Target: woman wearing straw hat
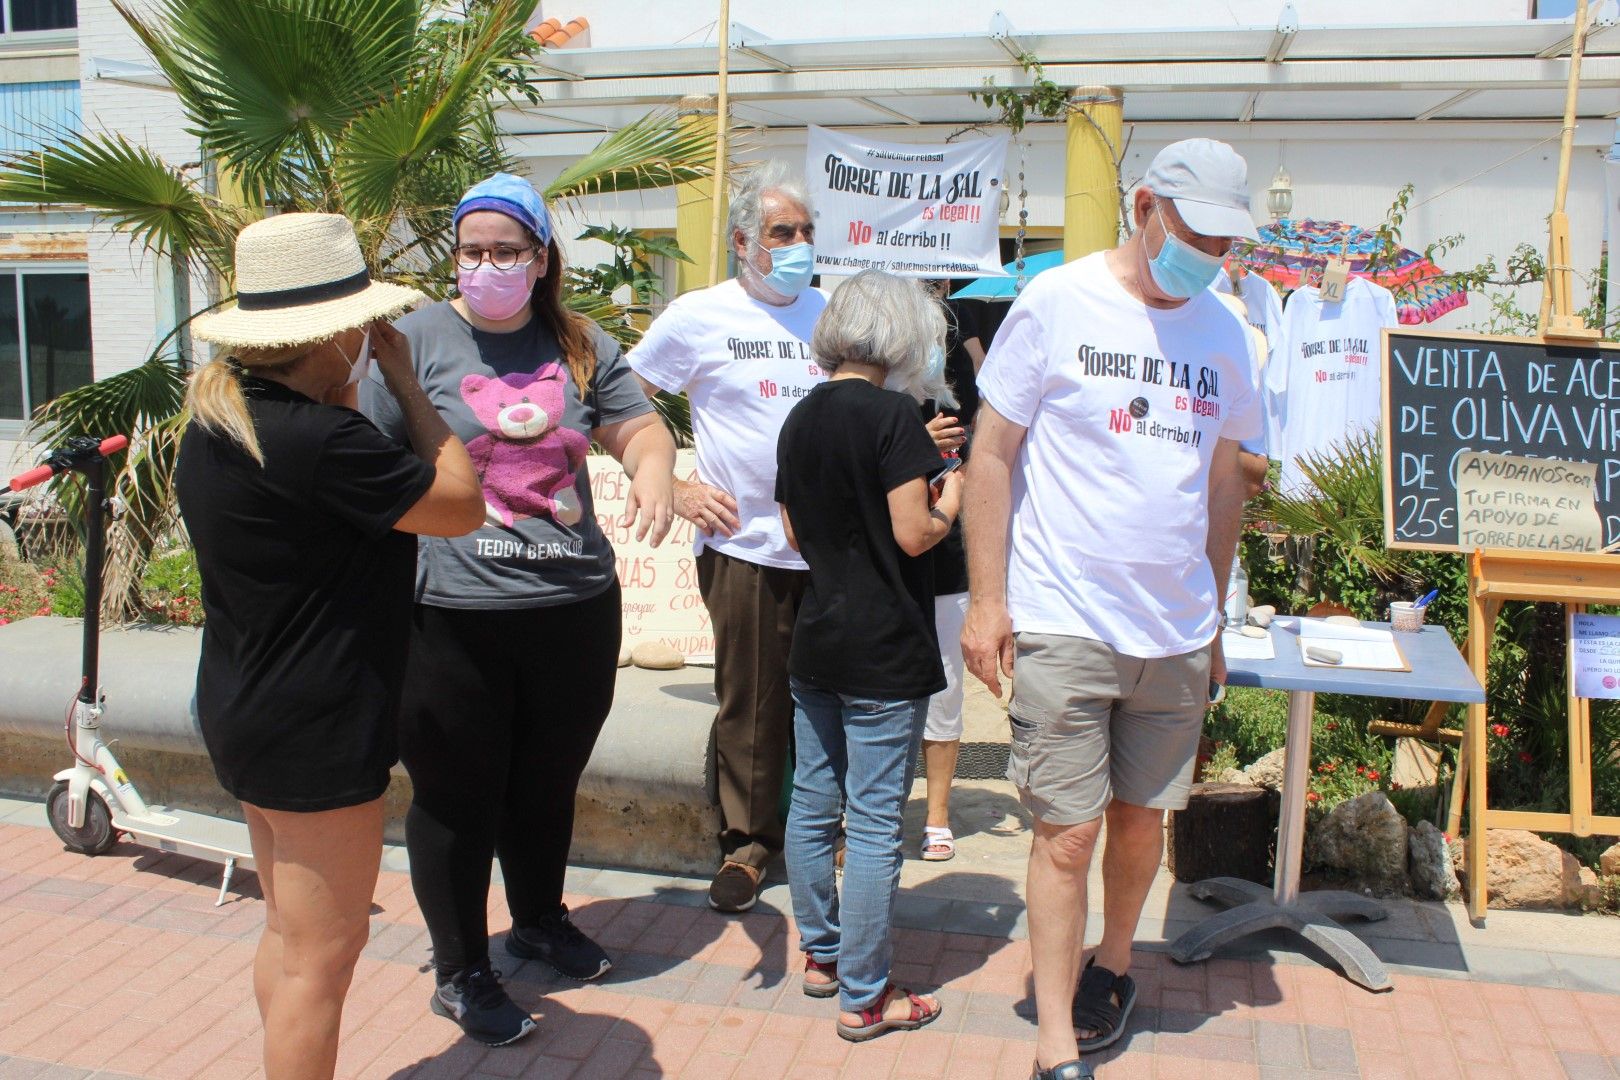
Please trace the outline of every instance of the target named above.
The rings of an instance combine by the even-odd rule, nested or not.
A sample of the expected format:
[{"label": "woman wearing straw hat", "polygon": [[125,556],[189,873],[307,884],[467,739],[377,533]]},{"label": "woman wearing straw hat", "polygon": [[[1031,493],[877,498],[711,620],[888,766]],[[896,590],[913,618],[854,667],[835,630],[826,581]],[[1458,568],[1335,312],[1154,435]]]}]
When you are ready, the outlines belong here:
[{"label": "woman wearing straw hat", "polygon": [[[476,528],[483,515],[476,475],[464,445],[451,433],[415,380],[406,339],[386,321],[421,299],[414,290],[370,280],[352,226],[339,215],[294,213],[253,223],[236,240],[236,305],[195,321],[194,336],[218,344],[218,356],[193,374],[187,394],[192,417],[182,441],[175,478],[180,508],[197,555],[206,617],[195,705],[204,740],[222,786],[242,803],[266,906],[266,925],[254,963],[254,990],[265,1027],[265,1073],[272,1079],[332,1077],[344,997],[369,929],[369,910],[381,853],[382,799],[397,752],[397,714],[406,658],[415,540],[408,534],[457,535]],[[356,387],[373,355],[400,406],[415,454],[387,438],[354,409]]]},{"label": "woman wearing straw hat", "polygon": [[[578,783],[611,707],[620,645],[621,603],[613,550],[598,524],[584,455],[593,440],[621,462],[631,481],[624,528],[659,543],[671,525],[674,446],[612,338],[562,305],[563,260],[544,201],[527,180],[499,173],[468,190],[454,211],[459,297],[423,308],[400,321],[423,386],[448,423],[466,441],[479,472],[486,505],[486,527],[463,539],[423,540],[419,553],[411,655],[401,715],[401,755],[414,787],[405,827],[413,885],[432,940],[436,981],[430,1009],[457,1022],[469,1037],[492,1046],[512,1042],[534,1028],[532,1018],[509,999],[490,960],[487,915],[492,856],[499,856],[513,926],[504,946],[512,956],[542,960],[570,979],[593,980],[612,967],[606,953],[571,923],[562,893]],[[368,382],[362,404],[385,432],[407,435],[398,405]]]}]

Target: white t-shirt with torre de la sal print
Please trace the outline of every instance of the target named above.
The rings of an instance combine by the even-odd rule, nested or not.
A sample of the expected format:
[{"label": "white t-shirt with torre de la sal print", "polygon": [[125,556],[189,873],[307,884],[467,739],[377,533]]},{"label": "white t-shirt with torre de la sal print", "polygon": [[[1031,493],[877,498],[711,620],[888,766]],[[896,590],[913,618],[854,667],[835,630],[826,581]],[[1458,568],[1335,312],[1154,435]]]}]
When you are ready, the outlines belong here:
[{"label": "white t-shirt with torre de la sal print", "polygon": [[686,392],[690,402],[699,479],[734,496],[741,527],[731,536],[696,534],[695,552],[708,548],[753,564],[806,571],[807,565],[786,542],[775,497],[778,434],[791,409],[827,378],[810,355],[810,334],[828,299],[820,290],[806,289],[791,304],[779,307],[755,300],[733,279],[709,288],[687,293],[673,300],[626,357],[633,371],[668,393]]},{"label": "white t-shirt with torre de la sal print", "polygon": [[1220,606],[1207,553],[1209,468],[1218,438],[1239,442],[1261,433],[1254,350],[1247,324],[1207,291],[1172,309],[1152,309],[1130,295],[1114,277],[1102,252],[1044,273],[1030,282],[997,334],[977,381],[982,395],[1002,416],[1028,430],[1013,469],[1007,590],[1015,631],[1081,637],[1105,642],[1128,656],[1151,658],[1183,654],[1207,646],[1218,628]]}]

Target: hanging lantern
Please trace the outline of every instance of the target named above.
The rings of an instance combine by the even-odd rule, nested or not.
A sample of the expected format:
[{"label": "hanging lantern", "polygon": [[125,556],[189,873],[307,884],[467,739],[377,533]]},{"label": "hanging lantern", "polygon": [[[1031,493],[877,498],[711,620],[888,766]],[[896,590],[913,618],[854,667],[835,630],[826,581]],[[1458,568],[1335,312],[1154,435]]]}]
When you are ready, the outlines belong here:
[{"label": "hanging lantern", "polygon": [[1282,220],[1290,214],[1293,206],[1293,191],[1290,176],[1280,164],[1267,193],[1267,206],[1273,220]]}]

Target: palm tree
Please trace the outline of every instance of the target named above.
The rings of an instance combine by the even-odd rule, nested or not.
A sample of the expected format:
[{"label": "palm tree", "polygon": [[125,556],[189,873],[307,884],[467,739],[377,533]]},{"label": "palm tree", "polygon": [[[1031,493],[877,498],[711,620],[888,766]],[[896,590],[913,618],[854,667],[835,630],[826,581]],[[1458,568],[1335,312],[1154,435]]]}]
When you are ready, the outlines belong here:
[{"label": "palm tree", "polygon": [[[522,96],[537,100],[522,71],[538,47],[523,31],[529,0],[464,0],[464,10],[448,16],[431,0],[156,0],[145,15],[114,2],[173,89],[201,149],[204,169],[174,165],[116,131],[68,132],[38,151],[0,161],[0,201],[89,207],[131,239],[171,261],[182,283],[198,265],[211,272],[224,298],[231,292],[234,236],[263,210],[340,212],[354,221],[372,275],[443,295],[450,279],[451,212],[461,193],[476,180],[514,164],[502,147],[495,111]],[[140,367],[56,398],[36,412],[29,435],[52,446],[81,431],[103,434],[130,423],[135,444],[119,476],[119,493],[132,510],[123,523],[133,584],[155,545],[173,530],[172,465],[183,420],[179,413],[185,363],[184,320]],[[611,134],[546,188],[548,200],[661,187],[710,176],[714,130],[657,111]],[[623,324],[609,298],[581,294],[574,305],[594,317]],[[63,481],[55,493],[72,507],[71,481]],[[108,593],[126,608],[133,586]]]}]

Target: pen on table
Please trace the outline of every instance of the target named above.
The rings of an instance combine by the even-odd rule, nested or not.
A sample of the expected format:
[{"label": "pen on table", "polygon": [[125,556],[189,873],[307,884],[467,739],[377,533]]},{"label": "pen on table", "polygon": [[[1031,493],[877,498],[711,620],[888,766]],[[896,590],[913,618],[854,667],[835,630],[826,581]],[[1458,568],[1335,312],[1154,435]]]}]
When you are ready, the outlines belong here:
[{"label": "pen on table", "polygon": [[1439,590],[1437,588],[1432,590],[1416,602],[1414,607],[1418,609],[1424,608],[1436,598]]}]

